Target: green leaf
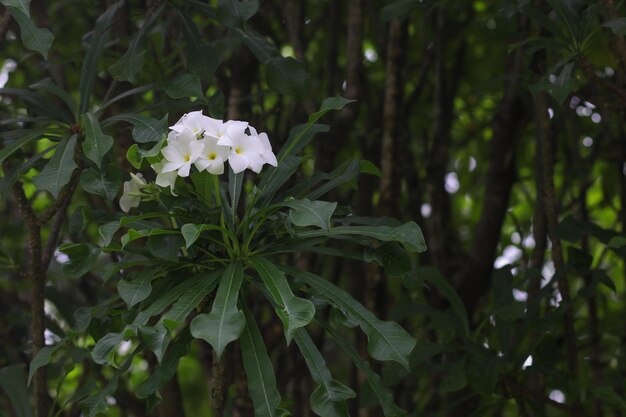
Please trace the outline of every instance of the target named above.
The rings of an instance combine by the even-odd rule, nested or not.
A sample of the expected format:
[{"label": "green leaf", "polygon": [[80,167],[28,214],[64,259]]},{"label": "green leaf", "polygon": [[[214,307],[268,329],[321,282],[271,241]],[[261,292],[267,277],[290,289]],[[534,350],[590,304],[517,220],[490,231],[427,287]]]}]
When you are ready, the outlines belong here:
[{"label": "green leaf", "polygon": [[127,81],[133,84],[136,82],[136,77],[143,67],[145,56],[145,37],[148,32],[161,13],[164,8],[164,4],[160,4],[155,10],[150,13],[148,18],[141,27],[130,43],[128,50],[125,53],[116,63],[109,67],[109,72],[118,80]]},{"label": "green leaf", "polygon": [[69,261],[63,264],[62,268],[65,275],[70,278],[78,278],[87,273],[93,266],[97,260],[101,252],[99,247],[89,244],[84,244],[66,243],[58,247],[59,251],[68,255]]},{"label": "green leaf", "polygon": [[307,199],[301,200],[293,200],[284,202],[283,205],[291,208],[289,219],[294,225],[302,227],[312,226],[316,226],[326,231],[330,230],[330,219],[337,206],[337,202],[333,203],[321,201],[311,201]]},{"label": "green leaf", "polygon": [[156,366],[154,371],[147,380],[143,382],[137,387],[136,394],[138,398],[145,398],[153,394],[170,380],[174,376],[181,357],[185,356],[189,350],[191,339],[189,334],[186,330],[172,345],[170,349],[166,352],[162,362]]},{"label": "green leaf", "polygon": [[67,107],[71,112],[75,121],[78,120],[78,116],[77,112],[78,108],[76,101],[72,95],[58,86],[50,78],[46,78],[36,83],[31,85],[31,88],[42,90],[52,94],[59,98],[64,102]]},{"label": "green leaf", "polygon": [[241,172],[236,174],[229,165],[228,172],[228,188],[231,204],[232,218],[235,219],[237,212],[237,208],[243,186],[243,182],[245,173]]},{"label": "green leaf", "polygon": [[302,98],[307,94],[309,85],[309,75],[302,65],[292,57],[275,57],[268,61],[266,65],[266,79],[269,88],[276,92],[297,97]]},{"label": "green leaf", "polygon": [[231,342],[237,340],[240,336],[245,326],[245,321],[243,313],[237,307],[237,300],[239,295],[239,291],[243,280],[243,265],[239,262],[233,261],[226,269],[221,278],[211,312],[208,314],[201,314],[195,317],[190,326],[192,336],[207,341],[213,348],[219,361],[226,346]]},{"label": "green leaf", "polygon": [[6,8],[11,7],[17,9],[27,16],[30,17],[29,7],[30,5],[31,0],[0,0],[0,4],[4,5]]},{"label": "green leaf", "polygon": [[29,386],[35,373],[38,369],[50,363],[53,353],[57,351],[60,347],[64,345],[66,339],[64,339],[52,346],[47,346],[41,349],[37,354],[32,360],[29,367],[28,380],[28,384]]},{"label": "green leaf", "polygon": [[107,34],[112,26],[112,21],[117,11],[125,1],[121,0],[109,7],[96,21],[95,26],[91,40],[91,45],[87,48],[87,52],[83,61],[83,65],[81,71],[81,77],[79,87],[80,97],[79,110],[79,114],[85,114],[89,108],[94,84],[98,71],[98,65],[105,44],[107,39]]},{"label": "green leaf", "polygon": [[73,159],[77,139],[77,135],[75,134],[61,141],[56,149],[55,153],[43,169],[33,180],[38,189],[48,191],[56,198],[61,190],[69,181],[74,170],[78,167]]},{"label": "green leaf", "polygon": [[185,43],[187,50],[187,66],[190,72],[206,80],[210,80],[212,76],[219,64],[219,54],[217,50],[210,45],[197,41],[203,37],[193,21],[192,17],[179,10],[179,14],[181,22],[181,27],[185,39]]},{"label": "green leaf", "polygon": [[263,177],[258,187],[263,191],[260,194],[259,206],[263,207],[267,206],[271,201],[275,194],[280,188],[296,171],[300,165],[302,159],[300,157],[290,156],[279,163],[277,167],[270,167],[265,170]]},{"label": "green leaf", "polygon": [[25,378],[25,364],[18,364],[4,367],[5,368],[0,369],[0,386],[5,392],[7,397],[12,405],[17,417],[33,417],[33,412],[30,404],[29,395],[26,387]]},{"label": "green leaf", "polygon": [[89,169],[82,174],[80,178],[80,185],[86,192],[99,195],[103,197],[107,203],[113,202],[122,184],[122,173],[116,165],[111,164],[105,167],[104,170]]},{"label": "green leaf", "polygon": [[168,329],[162,323],[158,323],[153,327],[140,327],[138,331],[140,338],[145,344],[156,356],[158,363],[161,363],[167,347],[171,339]]},{"label": "green leaf", "polygon": [[310,400],[311,409],[318,415],[322,417],[348,417],[348,413],[346,400],[356,396],[355,392],[348,387],[333,379],[321,354],[311,339],[308,333],[303,329],[299,329],[294,333],[294,338],[304,358],[313,379],[318,385],[311,395]]},{"label": "green leaf", "polygon": [[316,199],[322,196],[341,185],[355,180],[358,176],[360,172],[360,163],[356,158],[345,162],[335,169],[329,176],[331,179],[326,183],[308,194],[306,198],[312,199]]},{"label": "green leaf", "polygon": [[109,357],[115,348],[121,343],[124,338],[124,333],[109,333],[104,336],[98,340],[92,351],[91,356],[95,363],[102,365],[106,364],[109,360]]},{"label": "green leaf", "polygon": [[187,317],[201,302],[206,296],[213,292],[219,282],[219,278],[224,274],[224,270],[217,270],[207,274],[203,274],[200,279],[183,294],[162,317],[160,321],[164,323],[167,327],[172,328],[172,324],[182,323]]},{"label": "green leaf", "polygon": [[168,229],[152,228],[154,229],[141,230],[129,229],[127,233],[123,235],[121,239],[122,247],[124,247],[129,243],[135,240],[147,237],[153,236],[173,234],[178,234],[179,232],[178,230]]},{"label": "green leaf", "polygon": [[120,224],[119,226],[119,221],[114,221],[101,225],[98,230],[99,234],[103,240],[103,247],[108,246],[111,242],[115,234],[119,230]]},{"label": "green leaf", "polygon": [[312,302],[294,295],[282,271],[270,262],[262,258],[250,260],[250,265],[257,271],[269,293],[274,304],[277,306],[276,311],[284,325],[286,338],[288,345],[291,340],[296,329],[306,326],[312,320],[315,315],[315,308]]},{"label": "green leaf", "polygon": [[94,162],[99,167],[101,166],[102,160],[106,154],[113,147],[113,139],[111,136],[103,134],[99,123],[96,117],[88,111],[83,118],[83,124],[85,131],[85,140],[83,144],[83,150],[86,157]]},{"label": "green leaf", "polygon": [[616,249],[626,246],[626,237],[620,236],[616,236],[611,239],[608,244],[609,247]]},{"label": "green leaf", "polygon": [[254,406],[254,413],[255,417],[278,417],[282,414],[277,410],[281,400],[280,395],[276,387],[276,380],[273,367],[267,352],[261,333],[251,312],[244,306],[244,312],[246,323],[244,330],[241,336],[241,352],[248,383],[248,390]]},{"label": "green leaf", "polygon": [[469,337],[469,321],[465,307],[460,297],[454,289],[437,268],[433,267],[418,267],[416,274],[418,278],[422,278],[431,285],[450,302],[451,307],[460,323],[463,334],[467,337]]},{"label": "green leaf", "polygon": [[200,78],[196,75],[192,74],[182,74],[172,81],[165,84],[164,89],[166,94],[173,99],[177,99],[193,97],[201,98],[205,100]]},{"label": "green leaf", "polygon": [[280,56],[277,47],[265,37],[247,26],[244,30],[237,28],[234,31],[253,54],[261,63],[266,63],[273,58]]},{"label": "green leaf", "polygon": [[381,378],[377,373],[373,371],[368,361],[362,359],[353,344],[347,341],[346,336],[336,329],[323,322],[316,320],[331,336],[343,351],[347,353],[358,369],[367,376],[367,383],[374,393],[382,407],[385,417],[400,417],[406,415],[406,412],[396,405],[393,397],[393,393],[389,388],[385,386]]},{"label": "green leaf", "polygon": [[577,84],[572,76],[572,71],[575,63],[571,62],[564,66],[559,75],[553,83],[549,79],[549,74],[545,76],[536,84],[530,86],[530,91],[535,95],[541,91],[545,91],[555,99],[559,105],[562,105],[565,100],[574,89]]},{"label": "green leaf", "polygon": [[48,51],[52,44],[54,39],[54,37],[48,29],[42,28],[37,28],[33,22],[29,17],[28,13],[22,12],[22,7],[18,8],[9,6],[7,8],[20,27],[20,32],[22,41],[25,47],[31,50],[38,52],[47,60]]},{"label": "green leaf", "polygon": [[244,23],[252,17],[257,11],[259,7],[259,3],[258,0],[220,0],[217,9],[217,20],[225,26],[236,27],[243,27]]},{"label": "green leaf", "polygon": [[367,174],[382,178],[383,175],[382,172],[378,166],[371,162],[366,160],[361,160],[360,163],[360,173],[363,174]]},{"label": "green leaf", "polygon": [[[110,117],[107,121],[107,124],[118,121],[125,121],[133,125],[132,135],[135,142],[141,143],[158,142],[165,138],[168,130],[167,115],[166,115],[160,120],[138,114],[126,113]],[[147,155],[142,155],[140,150],[139,154],[143,157],[147,157]]]},{"label": "green leaf", "polygon": [[0,167],[6,159],[22,147],[34,140],[40,138],[44,133],[46,129],[35,129],[33,130],[26,130],[22,131],[18,137],[9,142],[8,140],[4,139],[4,147],[0,151]]},{"label": "green leaf", "polygon": [[619,17],[621,18],[616,18],[611,20],[607,22],[602,25],[603,27],[607,27],[612,30],[614,34],[621,35],[626,35],[626,17]]},{"label": "green leaf", "polygon": [[341,226],[335,227],[327,231],[304,231],[296,233],[298,237],[304,238],[320,236],[337,237],[354,235],[372,238],[384,242],[397,242],[403,245],[406,250],[410,252],[425,252],[426,246],[421,230],[417,224],[411,221],[399,226]]},{"label": "green leaf", "polygon": [[223,232],[228,234],[233,238],[237,238],[229,231],[219,226],[207,224],[199,225],[189,223],[181,226],[181,233],[185,241],[187,249],[193,245],[197,240],[200,236],[203,231],[212,230]]},{"label": "green leaf", "polygon": [[398,323],[381,321],[370,311],[344,291],[319,276],[293,268],[283,266],[282,268],[285,272],[313,289],[315,293],[332,303],[346,313],[351,320],[355,321],[368,337],[368,351],[373,358],[383,361],[391,360],[403,365],[408,371],[409,367],[409,356],[416,343],[415,339],[408,334]]},{"label": "green leaf", "polygon": [[626,402],[623,397],[616,392],[612,387],[606,386],[600,387],[594,387],[590,389],[591,395],[595,398],[599,400],[604,404],[611,406],[611,407],[622,411],[626,411]]},{"label": "green leaf", "polygon": [[[94,394],[81,401],[80,404],[85,417],[93,417],[106,410],[109,406],[107,399],[116,391],[119,384],[119,378],[121,374],[127,372],[138,350],[136,349],[114,373],[112,377],[110,377],[107,384],[103,387],[96,390]],[[82,396],[79,389],[75,394],[74,399]],[[89,387],[89,382],[86,387]]]},{"label": "green leaf", "polygon": [[152,280],[164,274],[164,270],[160,267],[153,267],[137,272],[130,273],[127,280],[121,280],[118,282],[117,289],[120,296],[128,306],[130,308],[147,298],[150,294],[152,290],[151,284]]}]

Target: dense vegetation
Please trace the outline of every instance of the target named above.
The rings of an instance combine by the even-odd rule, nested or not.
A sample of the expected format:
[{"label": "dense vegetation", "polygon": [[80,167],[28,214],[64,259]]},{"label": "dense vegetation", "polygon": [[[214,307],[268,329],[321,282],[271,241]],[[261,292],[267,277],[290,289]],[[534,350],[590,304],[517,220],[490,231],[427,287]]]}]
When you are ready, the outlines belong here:
[{"label": "dense vegetation", "polygon": [[[137,1],[55,0],[0,0],[0,166],[0,417],[89,416],[276,416],[288,412],[296,416],[621,416],[626,414],[624,298],[626,294],[626,38],[626,6],[612,0],[484,1],[380,0],[151,0]],[[261,174],[227,171],[218,182],[201,175],[176,180],[176,196],[155,186],[127,216],[119,210],[123,182],[140,170],[149,183],[168,131],[185,113],[199,110],[216,119],[245,121],[267,135],[279,160],[276,168],[265,165]],[[216,306],[222,306],[232,333],[226,347],[212,338]],[[237,282],[239,301],[221,282]],[[250,360],[260,357],[256,374]]]}]

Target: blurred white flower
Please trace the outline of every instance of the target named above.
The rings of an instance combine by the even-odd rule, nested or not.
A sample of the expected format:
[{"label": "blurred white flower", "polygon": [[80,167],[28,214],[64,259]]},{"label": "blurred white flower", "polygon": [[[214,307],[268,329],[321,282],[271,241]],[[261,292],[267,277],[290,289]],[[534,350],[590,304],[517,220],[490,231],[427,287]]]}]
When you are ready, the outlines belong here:
[{"label": "blurred white flower", "polygon": [[167,145],[161,151],[165,159],[161,172],[165,173],[177,171],[179,176],[184,177],[189,176],[191,165],[195,162],[202,152],[203,148],[203,144],[198,141],[196,135],[189,129],[184,128],[177,136],[174,140],[170,140]]},{"label": "blurred white flower", "polygon": [[123,187],[123,193],[119,201],[120,207],[124,212],[129,212],[131,208],[139,206],[141,199],[141,189],[147,185],[141,173],[135,174],[131,173],[131,180],[124,182]]}]

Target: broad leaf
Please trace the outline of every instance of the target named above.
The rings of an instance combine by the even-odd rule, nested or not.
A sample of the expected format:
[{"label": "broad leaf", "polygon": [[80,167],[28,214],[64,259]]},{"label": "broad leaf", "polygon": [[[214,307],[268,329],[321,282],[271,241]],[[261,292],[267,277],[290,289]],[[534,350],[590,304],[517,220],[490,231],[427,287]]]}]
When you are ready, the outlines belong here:
[{"label": "broad leaf", "polygon": [[124,333],[109,333],[104,336],[98,340],[92,351],[91,355],[94,362],[101,365],[105,364],[109,361],[109,357],[113,351],[113,350],[117,348],[124,338]]},{"label": "broad leaf", "polygon": [[259,7],[259,0],[220,0],[217,9],[217,20],[225,26],[238,27],[243,27],[244,23],[256,13]]},{"label": "broad leaf", "polygon": [[120,189],[122,182],[122,173],[116,165],[112,164],[106,167],[102,170],[90,169],[83,173],[80,178],[80,185],[86,192],[99,195],[103,197],[107,203],[113,202]]},{"label": "broad leaf", "polygon": [[103,159],[107,152],[109,152],[113,145],[113,139],[111,136],[103,134],[99,123],[96,117],[88,111],[83,118],[83,124],[85,132],[85,140],[83,143],[83,150],[86,157],[94,162],[99,168]]},{"label": "broad leaf", "polygon": [[78,121],[78,106],[73,96],[68,92],[57,86],[51,78],[46,78],[36,83],[31,85],[31,89],[32,88],[45,91],[54,95],[62,100],[73,115],[74,121]]},{"label": "broad leaf", "polygon": [[48,51],[53,42],[54,37],[48,29],[36,27],[34,23],[30,18],[28,14],[22,11],[22,7],[18,8],[9,6],[7,7],[11,14],[18,24],[20,28],[21,39],[25,47],[31,50],[38,52],[47,60]]},{"label": "broad leaf", "polygon": [[425,252],[426,246],[421,230],[417,224],[411,221],[399,226],[341,226],[335,227],[327,231],[304,231],[297,233],[298,237],[304,238],[320,236],[327,236],[333,238],[344,236],[361,236],[385,242],[396,242],[402,244],[405,249],[409,252]]},{"label": "broad leaf", "polygon": [[35,373],[38,369],[50,363],[52,356],[52,354],[65,344],[66,339],[64,339],[52,346],[46,346],[40,350],[37,354],[32,360],[29,367],[28,380],[28,384],[29,386]]},{"label": "broad leaf", "polygon": [[313,318],[315,314],[315,307],[311,301],[297,297],[293,293],[282,271],[270,262],[262,258],[251,260],[250,265],[257,271],[269,293],[273,301],[277,306],[276,311],[284,325],[286,339],[289,344],[296,329],[306,326]]},{"label": "broad leaf", "polygon": [[187,66],[190,72],[206,80],[210,80],[219,63],[219,52],[209,44],[201,43],[202,35],[190,16],[179,10],[182,31],[185,39],[185,43],[187,50]]},{"label": "broad leaf", "polygon": [[311,339],[308,333],[303,329],[299,329],[295,332],[294,337],[299,349],[303,356],[313,379],[318,385],[311,395],[310,400],[311,409],[318,415],[322,417],[348,417],[348,413],[346,400],[356,396],[355,392],[348,387],[333,379],[321,354]]},{"label": "broad leaf", "polygon": [[81,244],[67,243],[58,247],[58,250],[68,256],[70,259],[61,266],[65,275],[70,278],[78,278],[87,273],[93,266],[97,260],[101,252],[99,247],[89,244]]},{"label": "broad leaf", "polygon": [[309,85],[309,75],[302,65],[292,57],[276,57],[267,62],[266,72],[266,76],[268,87],[272,90],[282,94],[291,95],[302,99],[306,95]]},{"label": "broad leaf", "polygon": [[165,84],[164,87],[165,93],[170,97],[176,99],[195,97],[205,100],[200,78],[196,75],[192,74],[182,74],[174,80]]},{"label": "broad leaf", "polygon": [[17,9],[27,16],[30,17],[29,7],[30,5],[31,0],[0,0],[0,4],[1,4],[7,7],[11,7]]},{"label": "broad leaf", "polygon": [[294,225],[302,227],[315,226],[327,231],[330,229],[330,219],[337,206],[337,202],[333,203],[321,201],[311,201],[307,199],[301,200],[294,200],[283,202],[284,205],[291,208],[289,219]]},{"label": "broad leaf", "polygon": [[0,386],[4,391],[7,397],[11,403],[17,417],[33,417],[33,412],[30,404],[29,395],[26,387],[25,372],[25,364],[18,364],[16,365],[11,365],[0,369]]},{"label": "broad leaf", "polygon": [[[117,121],[125,121],[133,125],[132,135],[134,140],[139,143],[158,142],[164,138],[168,129],[167,115],[159,120],[141,115],[129,113],[125,113],[110,117],[107,121],[107,124]],[[142,155],[141,156],[146,157],[146,155]]]},{"label": "broad leaf", "polygon": [[344,291],[319,276],[290,267],[281,267],[284,271],[310,287],[320,296],[338,307],[348,315],[350,319],[357,323],[368,337],[368,351],[373,358],[383,361],[391,360],[403,365],[408,371],[409,367],[409,356],[416,343],[415,339],[408,334],[398,323],[381,321],[370,311]]},{"label": "broad leaf", "polygon": [[255,417],[278,417],[282,414],[277,410],[281,400],[280,395],[276,387],[276,380],[273,367],[267,352],[261,333],[251,312],[245,306],[243,310],[245,315],[246,325],[241,336],[241,352],[248,383],[248,390],[254,406],[254,413]]},{"label": "broad leaf", "polygon": [[207,341],[213,348],[219,361],[226,346],[239,338],[245,326],[245,319],[242,311],[238,309],[237,304],[239,292],[243,279],[243,265],[239,262],[235,261],[230,264],[222,275],[212,309],[209,314],[201,314],[195,317],[190,326],[192,336]]},{"label": "broad leaf", "polygon": [[164,274],[165,271],[160,267],[153,267],[129,274],[128,279],[118,281],[117,289],[120,296],[128,306],[130,308],[147,298],[150,294],[152,290],[151,281]]},{"label": "broad leaf", "polygon": [[4,147],[0,151],[0,167],[6,159],[22,147],[36,139],[40,138],[44,133],[46,129],[35,129],[33,130],[25,130],[19,133],[21,134],[9,142],[6,138],[6,136],[1,136],[4,140]]},{"label": "broad leaf", "polygon": [[153,327],[140,327],[138,331],[140,338],[145,344],[156,356],[158,363],[161,363],[167,347],[171,339],[169,331],[162,323],[159,323]]},{"label": "broad leaf", "polygon": [[56,198],[61,190],[69,181],[74,170],[78,167],[73,159],[77,138],[76,134],[61,141],[55,151],[55,153],[43,169],[33,180],[38,189],[48,191]]}]

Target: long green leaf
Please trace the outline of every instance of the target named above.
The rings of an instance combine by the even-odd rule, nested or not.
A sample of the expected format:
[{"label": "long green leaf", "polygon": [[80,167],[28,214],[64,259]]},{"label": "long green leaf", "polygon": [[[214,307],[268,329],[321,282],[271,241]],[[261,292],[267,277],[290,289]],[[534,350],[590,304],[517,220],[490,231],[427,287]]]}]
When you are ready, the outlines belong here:
[{"label": "long green leaf", "polygon": [[35,373],[38,369],[50,363],[53,353],[57,351],[60,347],[64,346],[67,339],[65,338],[52,346],[47,346],[41,349],[37,354],[32,360],[29,367],[28,380],[28,384],[29,386]]},{"label": "long green leaf", "polygon": [[90,46],[87,51],[81,71],[81,77],[79,87],[80,95],[79,114],[85,114],[89,108],[93,87],[98,71],[98,65],[113,19],[117,11],[123,4],[125,0],[120,0],[107,9],[96,21]]},{"label": "long green leaf", "polygon": [[171,327],[171,325],[183,322],[192,310],[198,306],[202,300],[216,288],[219,282],[219,278],[224,274],[224,270],[217,270],[204,275],[185,293],[173,304],[170,310],[162,316],[161,320],[166,326]]},{"label": "long green leaf", "polygon": [[113,147],[113,139],[111,136],[103,134],[97,118],[91,113],[88,111],[83,119],[83,124],[85,131],[85,140],[83,144],[83,150],[86,157],[94,162],[99,168],[106,153]]},{"label": "long green leaf", "polygon": [[343,351],[347,353],[358,369],[366,375],[368,384],[376,396],[383,409],[383,411],[386,417],[400,417],[406,415],[406,411],[397,406],[394,400],[392,391],[384,385],[380,375],[373,371],[368,361],[362,359],[354,346],[346,340],[345,336],[341,334],[338,330],[321,321],[316,320],[316,323],[320,324],[331,336]]},{"label": "long green leaf", "polygon": [[251,260],[250,265],[257,271],[269,293],[273,301],[278,307],[276,310],[284,325],[286,338],[288,343],[291,341],[294,331],[299,328],[307,325],[313,318],[315,314],[315,307],[311,301],[297,297],[293,293],[285,277],[283,272],[272,263],[262,258]]},{"label": "long green leaf", "polygon": [[242,311],[237,308],[237,303],[239,292],[243,279],[243,265],[237,261],[233,261],[226,269],[220,280],[219,286],[217,292],[210,314],[201,314],[195,317],[190,326],[192,336],[206,341],[214,348],[218,361],[221,356],[226,346],[239,338],[245,326],[245,319]]},{"label": "long green leaf", "polygon": [[48,29],[36,27],[30,17],[19,8],[9,6],[7,8],[20,27],[20,32],[22,41],[25,47],[31,50],[39,52],[47,61],[48,51],[53,42],[54,37]]},{"label": "long green leaf", "polygon": [[411,221],[399,226],[343,226],[335,227],[328,231],[320,230],[298,232],[297,237],[304,238],[322,236],[327,236],[333,238],[345,236],[360,236],[374,239],[385,242],[397,242],[403,245],[406,250],[410,252],[423,252],[427,249],[424,238],[420,228],[416,223]]},{"label": "long green leaf", "polygon": [[168,128],[167,119],[167,114],[160,120],[138,114],[124,113],[109,118],[101,124],[106,125],[118,121],[125,121],[133,125],[132,135],[134,140],[139,143],[158,142],[162,140],[165,136]]},{"label": "long green leaf", "polygon": [[345,417],[349,416],[347,408],[346,400],[356,396],[355,392],[348,387],[333,379],[331,374],[327,367],[323,357],[311,339],[308,333],[303,329],[299,329],[294,333],[294,338],[304,358],[313,379],[318,385],[311,395],[310,400],[311,409],[318,415],[322,417]]},{"label": "long green leaf", "polygon": [[316,226],[326,231],[330,230],[330,219],[337,206],[336,202],[332,203],[323,201],[311,201],[307,199],[303,199],[301,200],[290,200],[283,203],[283,205],[291,208],[289,219],[294,225],[302,227],[311,226]]},{"label": "long green leaf", "polygon": [[10,156],[22,147],[34,140],[40,138],[44,133],[46,129],[34,129],[32,130],[27,130],[23,131],[20,137],[8,143],[5,140],[5,147],[0,150],[0,166]]},{"label": "long green leaf", "polygon": [[407,333],[398,323],[381,321],[370,311],[344,291],[326,280],[314,274],[283,266],[282,268],[285,272],[313,289],[315,293],[332,303],[346,313],[350,319],[357,323],[368,337],[368,351],[373,358],[383,361],[391,360],[401,364],[408,370],[409,366],[409,356],[417,341]]},{"label": "long green leaf", "polygon": [[18,364],[16,365],[11,365],[0,369],[0,386],[5,392],[9,400],[13,406],[15,412],[18,417],[33,417],[33,412],[30,404],[29,397],[26,387],[25,374],[25,364]]},{"label": "long green leaf", "polygon": [[73,159],[75,146],[77,141],[77,135],[75,134],[60,142],[53,156],[43,169],[33,180],[38,189],[48,191],[56,198],[61,190],[69,181],[74,170],[78,167]]},{"label": "long green leaf", "polygon": [[280,395],[276,387],[276,380],[273,367],[267,352],[261,333],[251,312],[245,306],[243,309],[246,321],[246,325],[241,336],[241,350],[244,367],[248,382],[248,390],[254,405],[254,413],[255,417],[277,417],[281,415],[277,410],[281,400]]},{"label": "long green leaf", "polygon": [[17,9],[22,12],[26,15],[30,17],[29,7],[30,5],[30,1],[32,0],[0,0],[0,4],[1,4],[7,7],[12,7]]},{"label": "long green leaf", "polygon": [[45,91],[54,95],[62,100],[73,115],[74,121],[78,121],[78,116],[77,112],[78,108],[76,101],[72,95],[55,84],[51,78],[46,78],[36,83],[31,85],[31,88],[37,89]]}]

